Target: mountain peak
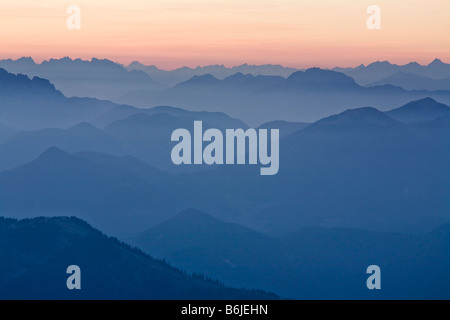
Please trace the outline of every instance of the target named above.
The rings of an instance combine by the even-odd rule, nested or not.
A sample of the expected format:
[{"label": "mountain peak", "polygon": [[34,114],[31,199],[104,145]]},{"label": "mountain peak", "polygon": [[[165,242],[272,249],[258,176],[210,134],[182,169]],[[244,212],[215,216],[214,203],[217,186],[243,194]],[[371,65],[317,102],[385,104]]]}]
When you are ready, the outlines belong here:
[{"label": "mountain peak", "polygon": [[437,58],[436,58],[427,66],[439,66],[445,64],[441,61],[443,60],[441,60]]},{"label": "mountain peak", "polygon": [[225,78],[223,81],[227,82],[242,81],[243,81],[254,78],[255,77],[251,74],[245,74],[241,72],[237,72]]},{"label": "mountain peak", "polygon": [[398,108],[390,111],[392,111],[400,109],[419,110],[425,111],[442,110],[446,111],[450,110],[450,107],[444,104],[440,103],[434,99],[430,97],[426,97],[426,98],[415,100],[408,103]]},{"label": "mountain peak", "polygon": [[175,223],[178,225],[192,226],[193,225],[200,225],[205,226],[210,225],[214,225],[222,222],[211,216],[201,211],[191,208],[189,208],[182,211],[167,222],[171,223]]},{"label": "mountain peak", "polygon": [[384,60],[386,61],[377,61],[372,63],[367,66],[369,67],[388,67],[393,65],[388,61]]},{"label": "mountain peak", "polygon": [[403,122],[407,122],[424,121],[433,120],[439,117],[444,116],[450,114],[450,107],[435,100],[432,98],[428,97],[418,100],[412,101],[398,108],[386,112],[386,114],[392,118],[396,119]]},{"label": "mountain peak", "polygon": [[356,82],[350,77],[340,72],[339,72],[317,68],[311,68],[304,71],[298,71],[293,73],[288,77],[286,81],[291,84],[299,85],[307,87],[313,87],[324,86],[330,88],[334,88],[353,87],[357,86]]},{"label": "mountain peak", "polygon": [[68,153],[59,148],[55,146],[54,146],[47,149],[39,156],[37,160],[58,159],[56,160],[66,159],[69,157],[71,157]]},{"label": "mountain peak", "polygon": [[359,107],[361,108],[348,109],[345,111],[339,114],[342,117],[363,118],[367,118],[365,119],[371,118],[386,119],[387,117],[381,112],[377,109],[372,107]]},{"label": "mountain peak", "polygon": [[35,76],[31,80],[31,85],[35,87],[37,87],[41,89],[45,89],[51,92],[57,91],[55,87],[49,80]]},{"label": "mountain peak", "polygon": [[[234,289],[220,285],[215,281],[187,275],[163,262],[157,260],[137,249],[106,235],[83,220],[63,217],[40,217],[29,219],[17,220],[0,218],[0,227],[2,227],[2,240],[10,244],[1,251],[9,258],[0,260],[0,269],[9,271],[0,275],[0,298],[5,299],[85,299],[89,300],[110,299],[142,299],[151,300],[172,299],[177,300],[184,299],[265,300],[279,298],[274,294],[261,291]],[[62,252],[70,252],[73,261],[89,270],[100,270],[102,266],[108,264],[108,272],[101,272],[89,281],[93,290],[80,290],[74,298],[74,293],[61,288],[57,270],[67,266]],[[11,266],[22,271],[11,278]],[[99,255],[98,252],[108,252],[108,255]],[[27,285],[37,290],[26,290]],[[161,286],[166,290],[160,290]]]},{"label": "mountain peak", "polygon": [[24,94],[24,91],[33,91],[41,93],[51,94],[62,95],[49,80],[42,78],[36,76],[31,79],[26,75],[22,74],[13,74],[2,68],[0,68],[0,84],[4,86],[4,90],[20,92],[20,94]]},{"label": "mountain peak", "polygon": [[136,60],[132,61],[128,66],[129,67],[145,67],[147,66],[143,64]]},{"label": "mountain peak", "polygon": [[18,59],[17,58],[16,62],[22,62],[32,65],[36,64],[35,63],[35,62],[32,57],[22,57]]},{"label": "mountain peak", "polygon": [[382,112],[372,107],[360,107],[362,108],[349,109],[339,114],[324,118],[318,121],[311,126],[336,125],[346,125],[350,124],[367,125],[375,125],[379,126],[392,125],[398,122],[390,118]]},{"label": "mountain peak", "polygon": [[151,72],[157,71],[161,71],[157,66],[153,65],[146,65],[137,61],[133,61],[127,66],[123,66],[128,70],[140,70],[153,71]]},{"label": "mountain peak", "polygon": [[205,85],[214,84],[220,82],[220,80],[208,73],[207,74],[201,75],[196,75],[191,78],[188,80],[179,84],[180,85],[188,85],[192,84],[197,85]]},{"label": "mountain peak", "polygon": [[212,216],[195,209],[190,208],[182,211],[167,221],[160,224],[157,228],[163,228],[161,229],[169,228],[172,230],[184,231],[193,230],[202,231],[210,233],[218,230],[226,223],[221,221],[217,219]]},{"label": "mountain peak", "polygon": [[425,97],[427,98],[420,99],[412,102],[417,103],[430,103],[437,104],[438,102],[434,99],[430,97]]}]

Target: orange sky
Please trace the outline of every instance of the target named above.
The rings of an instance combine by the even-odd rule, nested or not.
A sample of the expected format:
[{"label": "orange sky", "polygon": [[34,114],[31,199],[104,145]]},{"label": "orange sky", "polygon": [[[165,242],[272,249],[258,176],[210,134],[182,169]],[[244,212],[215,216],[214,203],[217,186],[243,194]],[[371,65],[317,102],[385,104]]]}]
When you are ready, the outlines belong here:
[{"label": "orange sky", "polygon": [[[450,63],[450,0],[318,0],[312,1],[292,0],[73,0],[0,0],[0,58],[16,58],[29,55],[38,61],[66,56],[87,59],[92,57],[107,58],[126,64],[136,59],[146,64],[154,64],[162,68],[171,69],[185,65],[190,66],[213,64],[235,65],[244,63],[255,64],[273,63],[296,67],[319,66],[323,67],[352,66],[377,60],[389,60],[395,63],[404,63],[414,61],[429,63],[436,57]],[[81,30],[70,30],[66,27],[67,7],[74,4],[81,8]],[[374,4],[381,8],[381,30],[370,30],[366,27],[367,7]]]}]

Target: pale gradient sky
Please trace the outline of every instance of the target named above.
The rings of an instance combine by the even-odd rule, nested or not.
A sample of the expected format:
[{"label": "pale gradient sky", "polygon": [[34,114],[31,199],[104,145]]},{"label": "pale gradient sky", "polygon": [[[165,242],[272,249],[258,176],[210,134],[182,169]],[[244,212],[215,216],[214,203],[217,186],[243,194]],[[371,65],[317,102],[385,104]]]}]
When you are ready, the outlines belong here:
[{"label": "pale gradient sky", "polygon": [[[172,69],[183,65],[192,66],[214,64],[236,65],[244,63],[255,64],[269,63],[297,67],[319,66],[323,67],[342,66],[353,66],[378,60],[387,60],[401,64],[412,61],[427,64],[436,57],[450,63],[450,0],[345,0],[341,1],[323,0],[307,1],[297,0],[73,0],[0,0],[0,58],[16,58],[29,55],[37,61],[65,56],[87,59],[94,57],[111,59],[126,64],[134,60],[168,69]],[[373,4],[381,6],[381,30],[370,30],[366,27],[367,7]],[[73,3],[81,8],[81,30],[70,30],[66,27],[67,7]]]}]

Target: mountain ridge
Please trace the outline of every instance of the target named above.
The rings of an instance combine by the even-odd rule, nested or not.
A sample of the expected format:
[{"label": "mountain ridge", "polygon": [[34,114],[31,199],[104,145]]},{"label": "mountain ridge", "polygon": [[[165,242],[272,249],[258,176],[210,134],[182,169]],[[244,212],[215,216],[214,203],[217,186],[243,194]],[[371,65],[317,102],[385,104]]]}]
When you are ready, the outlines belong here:
[{"label": "mountain ridge", "polygon": [[412,101],[398,108],[396,108],[386,112],[387,115],[402,122],[409,123],[417,121],[422,121],[433,120],[446,115],[450,114],[450,108],[448,105],[438,102],[434,99],[428,97],[423,99]]},{"label": "mountain ridge", "polygon": [[[5,299],[157,299],[278,299],[276,295],[255,290],[241,290],[229,288],[221,285],[216,281],[188,275],[170,266],[165,262],[156,260],[139,250],[103,234],[84,221],[74,217],[58,217],[50,218],[43,217],[31,219],[19,220],[0,218],[0,238],[2,243],[8,242],[8,246],[2,246],[0,264],[0,268],[3,272],[0,277],[0,296]],[[68,290],[65,284],[67,267],[73,264],[78,264],[82,272],[82,290]],[[23,239],[34,239],[33,243]]]}]

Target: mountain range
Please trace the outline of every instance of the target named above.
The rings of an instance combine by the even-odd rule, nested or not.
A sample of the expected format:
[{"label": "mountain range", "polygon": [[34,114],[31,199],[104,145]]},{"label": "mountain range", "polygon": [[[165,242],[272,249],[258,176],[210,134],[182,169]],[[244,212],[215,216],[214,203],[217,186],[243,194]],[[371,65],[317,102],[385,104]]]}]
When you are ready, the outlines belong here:
[{"label": "mountain range", "polygon": [[[402,87],[407,90],[449,90],[450,64],[443,63],[440,59],[436,59],[427,65],[421,65],[416,62],[400,65],[392,64],[387,61],[377,61],[366,66],[362,65],[354,68],[346,68],[336,67],[331,70],[345,73],[355,79],[359,84],[372,86],[388,84]],[[184,67],[169,71],[158,69],[155,65],[147,66],[136,61],[127,66],[127,70],[141,70],[145,72],[158,82],[163,83],[170,87],[187,80],[195,76],[210,74],[216,78],[223,79],[236,73],[250,74],[254,76],[262,75],[271,76],[280,76],[286,78],[296,71],[304,71],[304,69],[290,68],[277,65],[251,65],[245,64],[233,67],[226,67],[222,65],[214,65],[192,68]]]},{"label": "mountain range", "polygon": [[278,281],[274,271],[280,263],[282,255],[279,246],[269,236],[237,224],[227,223],[196,210],[187,209],[165,222],[146,231],[135,238],[126,239],[131,243],[159,258],[163,258],[191,272],[202,270],[201,272],[210,275],[215,275],[231,286],[253,287],[258,283],[259,287],[269,287]]},{"label": "mountain range", "polygon": [[[430,299],[437,297],[449,297],[449,292],[445,268],[450,266],[450,253],[445,244],[450,238],[450,224],[444,225],[426,235],[411,235],[399,233],[373,232],[364,230],[344,228],[306,228],[281,237],[271,237],[240,225],[224,222],[196,210],[189,209],[182,212],[173,218],[148,230],[134,238],[125,240],[142,249],[151,255],[164,259],[187,270],[197,270],[211,277],[215,277],[229,285],[243,284],[247,287],[258,287],[275,292],[284,297],[299,299]],[[382,290],[378,292],[367,290],[365,284],[367,267],[373,264],[380,266],[382,273]],[[419,273],[420,279],[414,280]],[[439,266],[436,270],[431,266]]]},{"label": "mountain range", "polygon": [[278,120],[301,122],[313,122],[330,114],[342,112],[346,109],[364,106],[370,101],[370,105],[382,111],[390,110],[396,105],[401,105],[413,100],[430,97],[445,103],[450,103],[450,91],[409,91],[389,85],[384,86],[362,87],[351,78],[343,73],[315,68],[292,73],[288,78],[277,76],[256,76],[238,73],[221,80],[211,75],[196,76],[171,88],[166,89],[156,93],[148,91],[131,92],[112,100],[118,103],[129,104],[141,107],[150,107],[156,105],[168,105],[179,106],[192,111],[206,110],[211,111],[221,111],[240,119],[252,126],[258,126],[265,122],[272,121],[275,113]]},{"label": "mountain range", "polygon": [[396,86],[401,87],[407,90],[427,90],[431,91],[444,90],[449,90],[450,86],[450,77],[445,78],[441,79],[434,79],[427,77],[410,73],[398,72],[394,74],[370,84],[367,86],[388,85],[392,85]]},{"label": "mountain range", "polygon": [[[430,130],[426,136],[414,127],[400,122],[373,108],[366,107],[348,110],[342,113],[325,118],[282,138],[280,142],[280,169],[277,175],[266,177],[258,176],[256,167],[221,167],[211,171],[200,172],[185,177],[191,188],[200,192],[208,181],[216,181],[215,189],[227,194],[227,198],[244,213],[236,222],[274,234],[286,234],[304,226],[349,227],[387,231],[428,231],[450,220],[447,214],[450,203],[447,198],[450,177],[448,148],[432,141],[442,141],[440,137],[434,137],[439,131]],[[426,131],[430,126],[420,128]]]},{"label": "mountain range", "polygon": [[153,65],[148,66],[135,61],[126,67],[129,70],[140,70],[145,72],[155,80],[170,87],[190,79],[195,76],[210,74],[219,79],[223,79],[237,73],[250,74],[255,76],[262,75],[269,75],[287,77],[292,73],[299,70],[298,69],[285,67],[278,65],[272,65],[268,64],[264,65],[253,65],[243,64],[239,66],[230,67],[226,67],[223,65],[213,65],[201,67],[200,66],[195,68],[184,67],[169,71],[160,69]]},{"label": "mountain range", "polygon": [[65,150],[69,152],[86,151],[92,151],[101,152],[114,155],[126,155],[115,138],[101,130],[88,123],[83,122],[67,129],[54,128],[25,131],[21,131],[10,136],[4,143],[0,145],[0,152],[3,156],[0,160],[0,171],[12,168],[33,160],[48,148],[57,147]]},{"label": "mountain range", "polygon": [[[163,70],[154,65],[145,65],[137,61],[133,62],[126,66],[107,59],[92,58],[91,60],[73,59],[66,57],[58,59],[51,59],[37,64],[31,57],[23,57],[15,60],[9,59],[0,60],[0,67],[16,74],[21,73],[32,77],[36,76],[48,79],[53,83],[67,96],[93,97],[101,99],[109,99],[132,91],[141,90],[158,91],[175,85],[188,80],[195,76],[210,75],[222,80],[237,73],[248,74],[255,76],[279,76],[285,78],[298,71],[306,70],[278,65],[253,65],[243,64],[239,66],[229,67],[222,65],[212,65],[192,68],[184,67],[172,70]],[[347,68],[337,67],[330,70],[344,73],[355,79],[357,83],[364,86],[383,85],[392,85],[399,86],[407,90],[449,90],[448,81],[450,77],[450,66],[439,59],[436,59],[427,65],[423,65],[413,62],[403,65],[393,64],[387,61],[377,61],[370,64]]]},{"label": "mountain range", "polygon": [[239,210],[223,195],[213,188],[204,188],[200,193],[189,187],[190,181],[178,176],[172,176],[163,172],[132,156],[114,156],[97,152],[79,151],[71,154],[52,146],[32,161],[0,173],[0,200],[2,204],[1,211],[4,216],[19,218],[33,217],[39,215],[49,216],[60,215],[76,215],[108,233],[117,236],[130,236],[167,219],[184,208],[193,206],[203,210],[213,210],[217,216],[232,218],[239,215]]},{"label": "mountain range", "polygon": [[[48,218],[41,217],[37,218],[20,220],[0,218],[0,299],[67,299],[71,300],[86,299],[151,299],[155,300],[166,299],[253,299],[257,300],[277,299],[276,295],[257,290],[234,289],[223,286],[219,282],[207,279],[201,275],[189,275],[147,255],[141,251],[105,235],[80,219],[73,217],[60,217]],[[78,265],[81,271],[81,290],[67,290],[66,281],[69,276],[65,271],[69,265]]]},{"label": "mountain range", "polygon": [[423,121],[428,121],[438,119],[438,118],[450,115],[450,106],[440,103],[435,100],[431,98],[426,98],[419,100],[413,101],[401,107],[386,112],[387,115],[392,118],[400,121],[404,123],[409,123]]},{"label": "mountain range", "polygon": [[102,130],[84,121],[66,129],[56,128],[47,128],[35,130],[16,131],[5,127],[0,133],[3,140],[0,144],[0,153],[4,156],[0,157],[0,171],[12,168],[35,159],[40,154],[47,149],[54,146],[70,152],[85,151],[99,152],[118,156],[131,155],[140,159],[151,165],[164,170],[175,173],[207,169],[207,166],[180,167],[173,164],[170,159],[170,152],[173,144],[170,139],[172,131],[179,128],[192,128],[194,120],[202,120],[205,128],[218,128],[224,131],[227,128],[241,128],[246,129],[247,125],[241,121],[229,117],[222,113],[198,112],[190,112],[182,109],[169,107],[157,107],[149,109],[141,109],[125,106],[118,106],[91,122],[101,125],[107,123]]},{"label": "mountain range", "polygon": [[16,60],[8,59],[0,60],[0,68],[3,68],[14,74],[23,74],[31,77],[38,77],[48,79],[67,97],[88,97],[102,99],[110,99],[116,96],[124,94],[129,91],[138,89],[159,90],[165,88],[165,86],[153,80],[147,73],[137,70],[128,70],[121,65],[110,60],[93,58],[91,60],[73,59],[66,57],[59,59],[51,59],[38,64],[31,57],[25,57]]},{"label": "mountain range", "polygon": [[[388,61],[377,61],[366,66],[362,65],[354,68],[333,68],[334,71],[342,72],[352,77],[361,85],[367,85],[375,83],[379,81],[385,84],[399,85],[400,84],[399,80],[404,82],[404,74],[411,78],[405,83],[408,86],[414,85],[415,80],[420,80],[415,85],[419,85],[424,79],[424,77],[436,80],[442,79],[450,77],[450,64],[445,63],[439,59],[436,59],[427,65],[421,65],[416,62],[412,62],[404,65],[399,65],[393,64]],[[420,87],[420,89],[429,89],[425,87]],[[394,81],[393,83],[388,81]]]},{"label": "mountain range", "polygon": [[[300,71],[278,66],[203,67],[164,71],[134,63],[127,67],[108,60],[93,59],[89,61],[62,58],[37,64],[31,59],[1,60],[0,73],[0,215],[10,218],[0,218],[0,298],[184,298],[273,299],[275,295],[260,291],[238,290],[229,287],[258,288],[278,293],[281,297],[302,299],[387,298],[440,299],[448,297],[450,198],[450,90],[434,90],[449,77],[446,64],[438,59],[426,67],[414,63],[403,66],[382,63],[340,70],[309,69]],[[171,134],[177,127],[192,131],[195,120],[202,120],[203,128],[232,129],[280,129],[280,167],[276,176],[260,176],[260,165],[173,165],[170,156],[172,147]],[[65,289],[65,267],[79,263],[85,275],[86,291],[75,293]],[[368,291],[365,285],[367,265],[378,264],[382,270],[382,291]],[[119,237],[150,254],[194,274],[190,276],[100,233],[86,223],[108,234]],[[394,81],[417,85],[407,90]],[[69,97],[73,94],[92,98]],[[160,85],[153,78],[170,86]]]},{"label": "mountain range", "polygon": [[[73,60],[69,58],[55,59],[38,64],[31,59],[24,58],[17,60],[2,60],[0,65],[12,72],[24,71],[31,66],[51,70],[47,72],[23,72],[31,76],[38,75],[30,80],[27,76],[9,74],[3,70],[0,75],[0,91],[2,99],[1,117],[6,118],[2,124],[19,129],[36,129],[39,123],[43,127],[68,127],[83,121],[100,121],[110,111],[118,108],[117,104],[90,98],[66,98],[59,89],[67,96],[75,95],[109,99],[117,103],[147,108],[162,105],[181,106],[185,109],[192,111],[224,112],[253,126],[258,126],[265,122],[274,120],[271,114],[277,114],[278,120],[301,122],[313,122],[332,113],[341,112],[348,108],[363,107],[369,100],[372,106],[384,111],[413,100],[429,97],[450,104],[450,90],[428,91],[422,89],[409,91],[391,84],[362,87],[351,78],[340,72],[313,68],[302,71],[293,71],[287,78],[277,75],[254,75],[237,72],[222,79],[217,78],[210,74],[195,75],[187,80],[168,88],[134,84],[149,76],[142,71],[134,71],[144,74],[135,78],[124,67],[109,60],[92,59],[91,61]],[[77,81],[82,82],[81,86],[100,91],[104,88],[108,95],[102,93],[68,92],[77,88]],[[445,64],[441,62],[436,62],[428,67],[437,71],[436,64]],[[54,76],[52,70],[63,73],[64,77]],[[25,95],[19,94],[27,88],[34,88]],[[69,77],[66,83],[59,83],[59,78]],[[354,71],[340,70],[349,74]],[[43,77],[50,79],[52,83],[47,82]],[[91,78],[99,83],[91,83]],[[6,83],[14,84],[9,88]],[[12,112],[12,106],[18,109]]]},{"label": "mountain range", "polygon": [[0,170],[6,170],[33,160],[48,147],[56,146],[69,152],[86,151],[96,151],[120,156],[128,154],[138,157],[152,165],[170,171],[179,172],[203,169],[198,167],[179,168],[170,162],[170,137],[173,130],[181,127],[190,128],[196,119],[204,122],[205,127],[212,127],[224,130],[228,128],[248,128],[247,124],[220,112],[194,112],[167,106],[159,106],[147,109],[142,109],[126,105],[118,105],[108,101],[89,98],[67,98],[47,80],[35,77],[31,79],[23,75],[14,75],[0,68],[0,154]]},{"label": "mountain range", "polygon": [[21,74],[15,75],[0,68],[0,119],[2,124],[19,130],[32,130],[42,128],[66,128],[83,121],[90,121],[118,106],[110,101],[104,101],[91,98],[79,98],[77,97],[67,98],[51,83],[48,80],[37,77],[31,79],[27,76]]},{"label": "mountain range", "polygon": [[150,182],[126,169],[115,166],[102,164],[79,156],[71,155],[53,146],[40,155],[36,160],[10,170],[0,173],[0,195],[3,215],[18,218],[30,217],[42,215],[74,215],[87,220],[95,226],[100,228],[109,234],[118,235],[131,234],[147,225],[152,225],[169,217],[171,212],[183,209],[175,200],[175,196],[158,187],[159,181]]},{"label": "mountain range", "polygon": [[[413,114],[415,123],[403,123],[371,107],[352,109],[316,122],[282,137],[280,143],[280,172],[272,177],[260,177],[255,166],[204,166],[203,170],[192,171],[191,166],[179,166],[178,171],[168,170],[173,173],[192,172],[173,176],[152,173],[175,166],[170,161],[170,130],[178,126],[190,128],[192,121],[162,113],[148,114],[136,114],[114,122],[101,130],[87,124],[82,124],[66,131],[45,129],[40,132],[18,133],[0,146],[7,169],[19,165],[0,174],[0,197],[9,216],[54,213],[64,209],[70,214],[81,214],[83,218],[110,233],[130,234],[144,227],[160,222],[187,206],[206,211],[219,218],[244,224],[272,234],[285,234],[310,225],[349,227],[386,231],[430,230],[450,220],[446,212],[450,205],[447,197],[449,169],[448,121],[435,111],[448,108],[431,99],[423,99],[394,110],[398,116],[409,120]],[[126,219],[121,212],[133,218],[114,229],[113,224]],[[94,153],[113,154],[84,159],[83,155]],[[55,148],[44,151],[52,144],[75,154],[71,155]],[[133,162],[122,162],[124,155],[132,155]],[[120,168],[110,166],[121,161]],[[80,190],[80,196],[70,190]],[[54,207],[52,203],[59,203],[60,207]],[[48,179],[54,183],[43,183]]]}]

